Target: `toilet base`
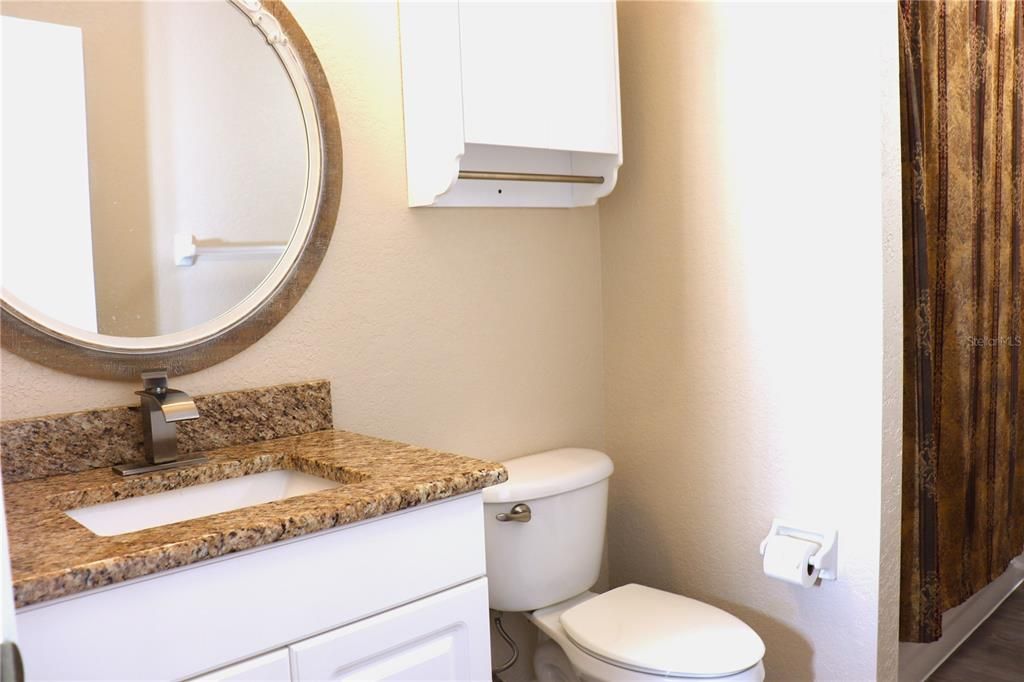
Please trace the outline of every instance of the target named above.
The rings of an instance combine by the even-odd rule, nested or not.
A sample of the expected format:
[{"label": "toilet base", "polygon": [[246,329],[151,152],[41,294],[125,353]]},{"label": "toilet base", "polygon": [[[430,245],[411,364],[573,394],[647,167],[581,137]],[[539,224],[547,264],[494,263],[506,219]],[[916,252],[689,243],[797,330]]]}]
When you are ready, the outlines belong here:
[{"label": "toilet base", "polygon": [[551,639],[544,638],[538,645],[533,660],[533,669],[537,682],[581,682],[573,666],[560,646]]}]

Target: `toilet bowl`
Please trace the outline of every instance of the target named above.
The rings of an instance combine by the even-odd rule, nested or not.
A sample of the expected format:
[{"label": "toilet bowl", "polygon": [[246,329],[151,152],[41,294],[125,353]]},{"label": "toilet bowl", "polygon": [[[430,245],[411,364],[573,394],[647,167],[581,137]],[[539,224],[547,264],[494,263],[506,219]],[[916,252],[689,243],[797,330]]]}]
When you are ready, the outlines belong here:
[{"label": "toilet bowl", "polygon": [[567,448],[514,459],[503,463],[510,474],[507,482],[484,490],[485,522],[490,608],[505,612],[522,612],[538,629],[540,638],[534,659],[534,673],[540,682],[648,682],[661,679],[691,679],[763,682],[764,643],[743,621],[716,607],[679,595],[635,584],[621,586],[600,595],[589,591],[597,580],[603,547],[607,502],[607,483],[613,469],[610,459],[601,451]]}]

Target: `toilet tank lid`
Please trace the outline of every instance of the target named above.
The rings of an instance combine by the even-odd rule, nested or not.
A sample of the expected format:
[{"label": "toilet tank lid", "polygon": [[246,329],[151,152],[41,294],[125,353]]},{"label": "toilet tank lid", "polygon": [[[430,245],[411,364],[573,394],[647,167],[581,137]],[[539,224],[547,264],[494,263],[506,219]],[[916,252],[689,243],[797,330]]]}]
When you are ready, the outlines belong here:
[{"label": "toilet tank lid", "polygon": [[485,503],[519,502],[551,496],[579,489],[606,479],[612,474],[614,468],[611,459],[601,451],[580,448],[563,448],[517,458],[503,462],[508,474],[508,481],[483,489],[483,499]]}]

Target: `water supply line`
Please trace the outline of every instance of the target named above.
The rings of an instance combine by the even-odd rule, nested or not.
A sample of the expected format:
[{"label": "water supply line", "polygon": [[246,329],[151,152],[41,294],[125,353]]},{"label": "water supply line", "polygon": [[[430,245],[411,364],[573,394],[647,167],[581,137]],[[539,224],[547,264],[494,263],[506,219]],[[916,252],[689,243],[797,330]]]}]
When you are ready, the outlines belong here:
[{"label": "water supply line", "polygon": [[514,666],[518,659],[520,654],[518,646],[505,629],[502,620],[503,613],[499,611],[492,611],[495,627],[502,639],[507,643],[511,650],[510,658],[503,664],[492,670],[492,682],[502,682],[499,675]]}]

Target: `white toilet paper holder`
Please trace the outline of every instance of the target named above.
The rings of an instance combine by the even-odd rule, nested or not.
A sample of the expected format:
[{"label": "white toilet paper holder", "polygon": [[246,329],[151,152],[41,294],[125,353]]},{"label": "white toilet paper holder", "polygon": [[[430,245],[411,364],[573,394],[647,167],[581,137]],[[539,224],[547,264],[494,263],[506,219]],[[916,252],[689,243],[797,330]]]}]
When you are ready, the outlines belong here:
[{"label": "white toilet paper holder", "polygon": [[768,534],[760,545],[760,554],[764,556],[769,540],[775,536],[788,536],[820,544],[820,548],[809,560],[810,565],[820,570],[819,575],[820,579],[833,581],[837,579],[838,553],[838,532],[834,529],[808,530],[778,518],[774,518]]}]

